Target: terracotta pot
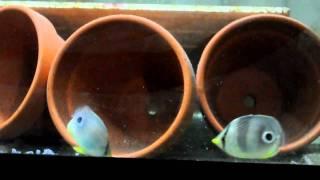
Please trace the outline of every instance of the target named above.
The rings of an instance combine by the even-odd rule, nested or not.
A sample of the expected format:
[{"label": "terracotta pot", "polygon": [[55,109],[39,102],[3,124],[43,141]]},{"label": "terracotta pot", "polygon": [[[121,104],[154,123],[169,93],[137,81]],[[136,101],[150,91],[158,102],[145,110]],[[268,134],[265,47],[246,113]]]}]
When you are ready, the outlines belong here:
[{"label": "terracotta pot", "polygon": [[194,84],[194,74],[188,58],[182,47],[170,33],[156,23],[141,17],[130,15],[113,15],[95,20],[78,29],[67,41],[65,46],[58,55],[49,76],[47,94],[49,110],[54,123],[60,133],[71,146],[77,145],[65,128],[76,108],[87,104],[102,118],[109,130],[111,150],[114,157],[138,157],[150,155],[163,148],[179,131],[184,129],[183,125],[190,119],[195,91]]},{"label": "terracotta pot", "polygon": [[38,13],[28,8],[19,6],[9,6],[0,9],[0,87],[0,139],[6,139],[15,137],[26,131],[40,116],[46,106],[45,99],[47,77],[51,63],[57,51],[62,45],[63,41],[57,34],[52,24],[44,17]]},{"label": "terracotta pot", "polygon": [[253,15],[235,21],[225,27],[214,36],[207,45],[202,55],[197,72],[197,91],[200,98],[201,104],[207,118],[216,129],[220,131],[233,119],[239,116],[249,114],[266,114],[274,116],[279,120],[284,129],[286,137],[286,144],[281,148],[281,152],[287,152],[301,147],[309,143],[318,135],[320,128],[319,114],[320,92],[320,77],[319,72],[320,60],[320,42],[317,36],[302,24],[290,18],[278,15],[268,15]]}]

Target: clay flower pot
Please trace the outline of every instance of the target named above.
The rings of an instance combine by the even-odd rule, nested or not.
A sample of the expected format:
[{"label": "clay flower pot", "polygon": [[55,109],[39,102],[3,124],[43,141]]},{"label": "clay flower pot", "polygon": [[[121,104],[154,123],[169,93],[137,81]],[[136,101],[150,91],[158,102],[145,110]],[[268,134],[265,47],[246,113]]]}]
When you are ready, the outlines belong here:
[{"label": "clay flower pot", "polygon": [[235,21],[225,27],[214,36],[207,45],[202,55],[197,72],[197,91],[200,98],[201,104],[207,118],[216,129],[220,131],[233,119],[239,116],[249,114],[264,114],[271,115],[277,118],[283,126],[286,137],[285,145],[281,148],[281,152],[287,152],[301,147],[309,143],[318,135],[320,128],[319,114],[320,96],[320,76],[319,72],[320,64],[320,42],[317,36],[302,24],[290,18],[277,15],[268,15],[253,15]]},{"label": "clay flower pot", "polygon": [[78,29],[66,42],[65,46],[59,53],[49,75],[47,95],[49,110],[54,123],[60,133],[69,144],[73,146],[77,144],[68,132],[66,127],[76,109],[81,106],[87,105],[100,116],[109,130],[109,140],[113,157],[138,157],[150,155],[166,147],[167,143],[178,133],[182,130],[192,113],[192,103],[195,96],[194,75],[189,59],[181,46],[170,33],[156,23],[141,17],[130,15],[113,15],[95,20]]},{"label": "clay flower pot", "polygon": [[49,69],[56,52],[62,46],[63,40],[57,34],[52,24],[44,17],[38,13],[28,8],[19,6],[9,6],[0,9],[0,98],[0,139],[6,139],[15,137],[26,131],[41,115],[46,105],[46,85]]}]

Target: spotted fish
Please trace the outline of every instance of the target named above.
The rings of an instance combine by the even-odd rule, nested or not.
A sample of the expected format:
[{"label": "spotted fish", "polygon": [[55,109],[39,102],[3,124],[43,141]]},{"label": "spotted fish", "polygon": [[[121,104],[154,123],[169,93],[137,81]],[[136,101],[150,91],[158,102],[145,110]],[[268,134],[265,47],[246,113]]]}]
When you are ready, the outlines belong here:
[{"label": "spotted fish", "polygon": [[67,126],[67,129],[78,145],[78,146],[72,148],[78,153],[91,156],[100,156],[111,155],[110,152],[108,140],[109,137],[107,128],[102,120],[89,106],[84,106],[77,109],[73,115]]}]

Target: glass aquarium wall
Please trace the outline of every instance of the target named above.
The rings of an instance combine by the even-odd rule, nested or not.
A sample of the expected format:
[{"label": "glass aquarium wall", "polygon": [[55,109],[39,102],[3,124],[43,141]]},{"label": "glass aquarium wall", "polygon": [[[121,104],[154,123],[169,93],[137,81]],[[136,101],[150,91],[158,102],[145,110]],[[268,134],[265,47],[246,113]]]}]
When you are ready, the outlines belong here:
[{"label": "glass aquarium wall", "polygon": [[5,154],[22,154],[38,156],[97,156],[103,158],[143,158],[216,161],[320,165],[320,53],[319,2],[311,0],[300,1],[288,0],[242,0],[179,0],[75,1],[8,1],[0,1],[0,121],[0,153]]}]

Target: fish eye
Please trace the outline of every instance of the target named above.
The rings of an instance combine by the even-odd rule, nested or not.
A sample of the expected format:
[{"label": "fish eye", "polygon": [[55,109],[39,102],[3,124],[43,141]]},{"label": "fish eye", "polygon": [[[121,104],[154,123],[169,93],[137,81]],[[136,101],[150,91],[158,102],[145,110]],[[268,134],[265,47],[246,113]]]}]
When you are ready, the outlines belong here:
[{"label": "fish eye", "polygon": [[78,117],[77,120],[78,123],[81,123],[82,121],[82,117]]},{"label": "fish eye", "polygon": [[274,133],[270,131],[267,131],[263,133],[262,138],[263,142],[267,143],[268,144],[272,143],[275,139]]}]

